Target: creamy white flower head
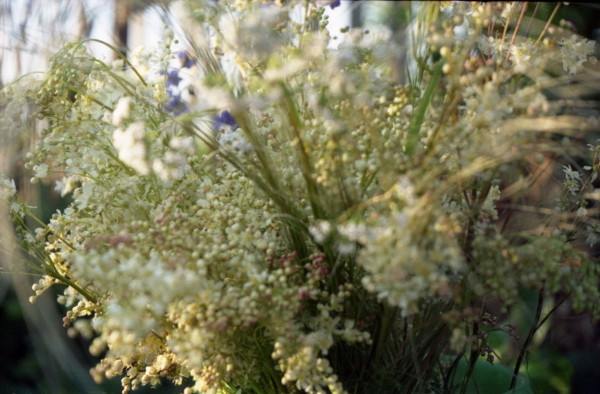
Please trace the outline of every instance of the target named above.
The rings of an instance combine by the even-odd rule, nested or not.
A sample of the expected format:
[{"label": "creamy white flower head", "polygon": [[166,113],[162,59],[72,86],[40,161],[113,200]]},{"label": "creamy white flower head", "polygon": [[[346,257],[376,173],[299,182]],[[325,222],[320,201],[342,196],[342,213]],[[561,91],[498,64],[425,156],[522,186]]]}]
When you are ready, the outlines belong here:
[{"label": "creamy white flower head", "polygon": [[292,59],[284,64],[282,67],[276,68],[271,68],[266,70],[263,77],[267,80],[284,80],[294,75],[303,70],[306,66],[306,62],[301,59],[295,58],[297,59]]},{"label": "creamy white flower head", "polygon": [[591,57],[595,50],[595,42],[576,35],[572,35],[560,41],[560,49],[562,62],[564,71],[568,72],[570,74],[576,74],[583,66],[586,61],[591,60]]},{"label": "creamy white flower head", "polygon": [[196,146],[193,137],[174,137],[169,143],[169,149],[162,158],[157,158],[152,161],[152,171],[163,181],[167,183],[173,180],[182,179],[189,170],[190,166],[188,162],[188,157],[194,154]]},{"label": "creamy white flower head", "polygon": [[501,18],[505,20],[509,19],[513,13],[514,9],[516,6],[516,2],[511,2],[505,4],[503,9],[501,13]]},{"label": "creamy white flower head", "polygon": [[234,52],[227,51],[221,56],[220,61],[224,74],[227,80],[231,86],[235,89],[239,89],[242,84],[242,78],[243,78],[241,70],[236,60],[236,56]]},{"label": "creamy white flower head", "polygon": [[337,245],[337,249],[340,254],[343,255],[351,255],[356,252],[357,248],[357,244],[350,242],[342,242]]},{"label": "creamy white flower head", "polygon": [[494,37],[490,36],[489,37],[485,36],[478,37],[478,48],[485,56],[494,58],[497,54],[497,50],[499,45],[498,41],[500,41]]},{"label": "creamy white flower head", "polygon": [[370,238],[369,229],[365,224],[361,223],[355,223],[351,222],[338,227],[338,232],[350,240],[360,242],[364,244],[368,242]]},{"label": "creamy white flower head", "polygon": [[234,129],[230,127],[223,127],[221,131],[218,136],[218,141],[220,145],[230,148],[241,153],[247,153],[252,151],[252,145],[247,141],[243,135],[242,131],[238,128]]},{"label": "creamy white flower head", "polygon": [[199,67],[193,66],[194,67],[180,69],[178,74],[181,79],[177,87],[178,88],[178,92],[181,96],[181,101],[186,104],[190,111],[200,111],[207,108],[203,97],[201,100],[199,94],[202,88],[202,80],[203,76]]},{"label": "creamy white flower head", "polygon": [[154,159],[152,165],[152,170],[156,176],[162,180],[162,181],[167,182],[171,179],[171,173],[169,169],[162,159]]},{"label": "creamy white flower head", "polygon": [[220,17],[218,25],[218,29],[222,35],[225,45],[232,48],[237,40],[237,31],[236,27],[237,21],[236,17],[233,12],[229,12],[222,15]]},{"label": "creamy white flower head", "polygon": [[331,334],[322,330],[314,332],[307,335],[304,339],[305,343],[309,346],[318,348],[318,349],[326,354],[328,350],[333,344],[333,339]]},{"label": "creamy white flower head", "polygon": [[77,176],[68,176],[70,177],[65,177],[57,181],[54,188],[63,197],[72,192],[75,188],[79,180]]},{"label": "creamy white flower head", "polygon": [[290,21],[294,23],[299,25],[303,25],[305,22],[306,7],[302,4],[297,4],[289,10],[289,17]]},{"label": "creamy white flower head", "polygon": [[193,153],[195,145],[194,140],[190,135],[186,137],[175,137],[170,140],[169,145],[173,149],[187,153]]},{"label": "creamy white flower head", "polygon": [[325,241],[329,236],[332,230],[331,222],[326,221],[320,221],[309,228],[309,232],[317,243],[321,243]]},{"label": "creamy white flower head", "polygon": [[462,24],[454,27],[453,29],[454,37],[460,41],[464,41],[468,36],[469,32],[469,24],[467,19],[465,18]]},{"label": "creamy white flower head", "polygon": [[119,99],[119,100],[112,115],[112,121],[113,125],[117,126],[121,126],[122,124],[130,115],[132,103],[132,99],[129,97],[123,97]]},{"label": "creamy white flower head", "polygon": [[152,84],[161,82],[164,78],[162,59],[163,54],[159,51],[149,51],[145,46],[138,46],[131,51],[130,61],[135,68],[143,77],[147,82]]},{"label": "creamy white flower head", "polygon": [[3,201],[11,199],[16,193],[16,188],[15,183],[13,179],[1,178],[0,179],[0,201]]},{"label": "creamy white flower head", "polygon": [[44,163],[36,165],[33,167],[34,173],[34,177],[37,178],[45,178],[48,174],[48,165]]},{"label": "creamy white flower head", "polygon": [[414,204],[416,198],[415,193],[414,186],[410,179],[405,176],[403,176],[398,179],[396,186],[396,191],[397,195],[403,199],[407,204]]},{"label": "creamy white flower head", "polygon": [[510,46],[511,58],[516,72],[523,73],[527,71],[529,66],[530,66],[534,47],[531,42],[523,42],[522,44],[518,44]]},{"label": "creamy white flower head", "polygon": [[[213,109],[221,111],[227,110],[231,110],[237,106],[238,102],[234,100],[229,90],[223,87],[218,86],[214,87],[208,86],[204,84],[200,84],[198,87],[197,96],[202,98],[202,103],[197,102],[197,110],[206,109]],[[182,100],[185,98],[182,92]]]},{"label": "creamy white flower head", "polygon": [[94,195],[94,186],[91,182],[87,182],[82,185],[82,187],[76,191],[75,200],[76,205],[82,210],[88,207],[90,198]]},{"label": "creamy white flower head", "polygon": [[385,44],[389,45],[393,34],[390,28],[386,26],[380,25],[382,26],[374,26],[369,29],[368,33],[361,34],[360,39],[357,44],[363,48],[372,48],[377,45],[381,44]]},{"label": "creamy white flower head", "polygon": [[289,17],[282,8],[274,5],[266,5],[252,9],[247,14],[237,17],[232,14],[224,15],[220,21],[219,26],[227,45],[234,48],[239,52],[252,59],[263,59],[268,56],[284,43],[284,35],[277,29],[287,22]]},{"label": "creamy white flower head", "polygon": [[119,128],[114,131],[112,142],[118,153],[118,156],[121,161],[141,174],[146,176],[149,172],[149,169],[146,158],[146,149],[144,139],[144,122],[134,122],[124,130]]}]

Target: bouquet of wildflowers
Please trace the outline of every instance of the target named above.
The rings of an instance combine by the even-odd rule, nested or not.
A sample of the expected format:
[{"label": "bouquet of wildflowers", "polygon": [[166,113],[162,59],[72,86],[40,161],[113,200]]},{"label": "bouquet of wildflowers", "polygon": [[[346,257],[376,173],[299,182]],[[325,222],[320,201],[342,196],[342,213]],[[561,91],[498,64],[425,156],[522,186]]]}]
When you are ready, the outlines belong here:
[{"label": "bouquet of wildflowers", "polygon": [[[168,40],[160,51],[141,51],[108,64],[88,54],[83,43],[69,44],[56,54],[44,78],[31,77],[4,88],[2,123],[14,132],[25,103],[42,126],[26,159],[35,181],[53,182],[62,196],[70,196],[69,207],[54,214],[48,224],[29,230],[32,208],[18,201],[13,181],[3,180],[0,189],[4,213],[11,217],[20,244],[35,259],[40,277],[31,300],[52,286],[62,289],[57,301],[66,307],[65,325],[91,340],[90,352],[103,358],[91,372],[96,380],[120,376],[124,393],[166,380],[182,386],[183,393],[467,393],[478,364],[499,362],[488,340],[493,331],[511,332],[509,310],[519,303],[522,290],[536,293],[537,304],[531,328],[517,342],[519,351],[501,362],[508,371],[507,385],[498,391],[530,390],[520,366],[536,332],[567,297],[575,309],[600,312],[599,267],[589,251],[599,238],[594,186],[600,169],[600,150],[589,137],[596,119],[578,110],[586,102],[563,92],[595,83],[593,72],[584,72],[593,62],[594,44],[551,21],[536,21],[533,3],[422,3],[402,40],[385,30],[345,29],[334,37],[328,32],[325,9],[340,2],[188,1],[194,29],[183,38]],[[557,182],[543,174],[549,168],[562,168]]]}]

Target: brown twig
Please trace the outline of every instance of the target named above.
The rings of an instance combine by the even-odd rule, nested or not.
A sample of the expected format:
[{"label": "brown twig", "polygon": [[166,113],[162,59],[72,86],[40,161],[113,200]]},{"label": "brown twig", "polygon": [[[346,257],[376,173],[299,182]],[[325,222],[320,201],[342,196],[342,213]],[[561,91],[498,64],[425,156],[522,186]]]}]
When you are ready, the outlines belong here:
[{"label": "brown twig", "polygon": [[552,13],[546,23],[541,33],[537,39],[535,43],[537,45],[542,39],[552,22],[557,12],[561,5],[559,1],[554,8],[553,12]]}]

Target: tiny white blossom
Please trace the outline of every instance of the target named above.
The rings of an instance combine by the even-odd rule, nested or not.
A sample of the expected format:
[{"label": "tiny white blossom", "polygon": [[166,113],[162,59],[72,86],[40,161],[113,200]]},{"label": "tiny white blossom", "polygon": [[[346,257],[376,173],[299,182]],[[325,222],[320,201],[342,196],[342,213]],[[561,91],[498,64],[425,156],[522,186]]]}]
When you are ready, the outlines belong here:
[{"label": "tiny white blossom", "polygon": [[200,94],[202,87],[202,74],[200,68],[194,65],[193,67],[180,69],[178,74],[181,79],[177,87],[178,92],[181,96],[182,102],[186,104],[189,109],[193,112],[202,110],[206,108],[206,98]]},{"label": "tiny white blossom", "polygon": [[117,126],[121,126],[124,120],[125,120],[130,116],[132,101],[130,97],[123,97],[119,99],[119,100],[112,115],[112,121],[113,125]]},{"label": "tiny white blossom", "polygon": [[144,122],[134,122],[124,130],[119,128],[114,131],[112,141],[114,146],[117,150],[119,159],[142,175],[146,175],[149,173],[149,169],[146,158],[146,149],[144,141]]},{"label": "tiny white blossom", "polygon": [[331,233],[332,229],[331,223],[325,221],[321,221],[309,228],[309,231],[317,243],[321,243],[325,241]]},{"label": "tiny white blossom", "polygon": [[88,207],[90,198],[92,197],[94,190],[94,186],[93,184],[88,182],[89,183],[84,183],[76,197],[75,201],[77,205],[80,209],[84,209]]},{"label": "tiny white blossom", "polygon": [[589,60],[595,49],[595,42],[575,35],[571,35],[560,42],[560,49],[562,62],[564,71],[568,72],[570,74],[576,74],[582,68],[584,63]]},{"label": "tiny white blossom", "polygon": [[15,183],[13,179],[0,178],[0,201],[3,201],[11,199],[16,193],[16,188]]},{"label": "tiny white blossom", "polygon": [[48,174],[48,165],[44,163],[40,164],[33,167],[34,173],[34,177],[37,178],[45,178]]},{"label": "tiny white blossom", "polygon": [[69,176],[71,177],[66,177],[61,179],[57,181],[56,182],[54,189],[63,197],[70,193],[75,189],[77,182],[77,177],[73,176]]}]

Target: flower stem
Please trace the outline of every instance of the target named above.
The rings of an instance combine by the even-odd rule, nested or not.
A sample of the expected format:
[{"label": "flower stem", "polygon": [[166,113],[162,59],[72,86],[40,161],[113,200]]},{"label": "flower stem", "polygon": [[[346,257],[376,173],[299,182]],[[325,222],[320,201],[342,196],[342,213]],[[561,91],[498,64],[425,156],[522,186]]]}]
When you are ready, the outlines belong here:
[{"label": "flower stem", "polygon": [[509,388],[510,391],[515,389],[520,368],[523,361],[528,348],[537,330],[541,326],[537,323],[540,321],[544,300],[544,288],[541,288],[538,294],[538,299],[534,321],[522,346],[519,353],[513,372]]}]

